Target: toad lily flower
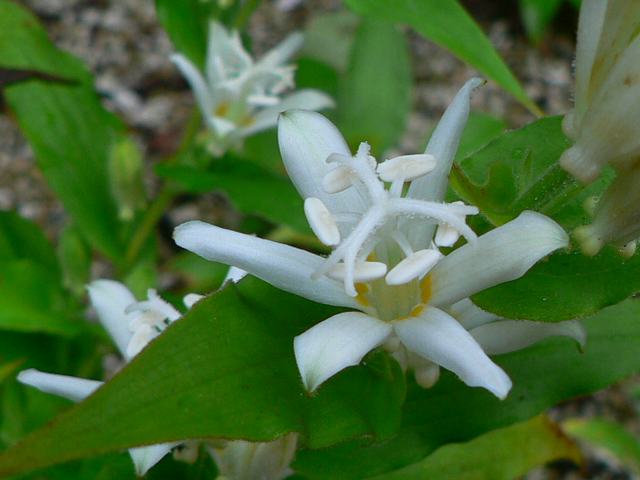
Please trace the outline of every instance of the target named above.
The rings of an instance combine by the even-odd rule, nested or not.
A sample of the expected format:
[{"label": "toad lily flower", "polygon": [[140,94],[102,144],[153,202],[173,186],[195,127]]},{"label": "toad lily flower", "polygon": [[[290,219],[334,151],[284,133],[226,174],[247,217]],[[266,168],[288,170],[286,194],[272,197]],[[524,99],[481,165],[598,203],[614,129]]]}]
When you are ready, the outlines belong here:
[{"label": "toad lily flower", "polygon": [[596,179],[607,164],[616,170],[617,178],[608,189],[596,209],[593,225],[577,228],[575,235],[587,255],[595,255],[605,243],[612,243],[621,248],[624,254],[631,255],[635,250],[635,240],[640,237],[639,183],[640,137],[638,130],[640,118],[640,3],[635,0],[584,0],[581,9],[577,44],[576,67],[575,109],[565,117],[563,126],[568,136],[575,141],[574,145],[563,153],[560,165],[581,181],[587,183]]},{"label": "toad lily flower", "polygon": [[[481,349],[487,337],[503,351],[509,350],[508,341],[519,347],[545,336],[580,331],[579,325],[557,327],[527,322],[493,322],[477,340],[455,316],[457,308],[472,294],[521,276],[542,257],[568,244],[567,234],[554,222],[541,214],[526,212],[514,220],[479,237],[465,224],[465,216],[477,213],[476,207],[442,203],[447,187],[447,178],[469,110],[469,95],[481,82],[474,78],[462,88],[436,128],[425,154],[401,156],[377,164],[364,143],[353,157],[338,129],[319,113],[289,110],[279,120],[279,145],[288,174],[305,201],[305,213],[319,240],[333,249],[327,258],[295,248],[195,221],[178,226],[173,236],[177,244],[210,260],[234,265],[284,290],[318,302],[355,310],[337,314],[294,338],[294,353],[305,387],[311,392],[343,368],[358,364],[369,351],[383,345],[406,366],[414,369],[419,384],[429,386],[437,377],[437,364],[454,372],[468,385],[484,387],[503,399],[511,387],[510,379]],[[453,244],[460,233],[469,242],[445,257],[439,251],[436,243]],[[474,313],[472,323],[486,312]]]},{"label": "toad lily flower", "polygon": [[595,180],[605,165],[609,164],[616,168],[627,169],[636,164],[640,154],[640,137],[637,126],[640,122],[640,4],[635,0],[584,0],[581,8],[577,41],[575,103],[574,111],[566,115],[563,126],[567,135],[575,141],[575,145],[564,153],[560,161],[561,165],[574,176],[585,183]]},{"label": "toad lily flower", "polygon": [[[154,290],[150,289],[147,300],[138,302],[130,291],[121,283],[109,280],[98,280],[91,283],[88,288],[91,303],[97,312],[100,321],[111,337],[126,361],[130,361],[150,341],[158,335],[172,322],[180,318],[180,313],[172,306],[160,298]],[[104,383],[99,381],[41,372],[34,369],[21,371],[17,378],[21,383],[35,387],[42,391],[63,397],[78,403],[90,395]],[[142,476],[179,443],[169,443],[129,449],[138,476]],[[184,302],[189,309],[201,296],[194,294],[185,296]]]},{"label": "toad lily flower", "polygon": [[227,31],[225,27],[214,20],[210,24],[206,65],[204,74],[182,54],[176,54],[170,57],[190,84],[207,125],[214,136],[213,145],[217,153],[223,153],[227,147],[245,137],[275,126],[279,112],[293,108],[305,108],[317,110],[334,106],[331,98],[317,90],[302,90],[283,97],[283,93],[294,85],[294,66],[284,64],[302,46],[303,36],[295,32],[255,63],[243,47],[238,31]]}]

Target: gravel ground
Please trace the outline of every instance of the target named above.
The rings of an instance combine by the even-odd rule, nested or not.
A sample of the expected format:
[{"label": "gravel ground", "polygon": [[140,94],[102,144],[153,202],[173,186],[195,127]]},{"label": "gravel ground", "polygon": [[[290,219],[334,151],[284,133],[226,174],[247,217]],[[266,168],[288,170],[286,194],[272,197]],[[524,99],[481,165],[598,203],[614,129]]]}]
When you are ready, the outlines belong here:
[{"label": "gravel ground", "polygon": [[[191,95],[182,79],[167,58],[172,51],[169,40],[157,24],[152,0],[23,0],[25,4],[42,19],[56,44],[83,59],[96,77],[96,86],[108,106],[126,121],[151,161],[171,152],[190,114],[193,103]],[[561,114],[570,108],[571,63],[573,54],[574,13],[567,12],[556,25],[556,33],[547,37],[538,48],[533,48],[525,39],[513,8],[505,6],[516,2],[490,2],[486,0],[470,0],[465,2],[524,85],[528,93],[549,114]],[[38,222],[54,237],[64,223],[65,214],[34,164],[32,153],[11,121],[5,115],[0,117],[0,209],[17,209],[22,215]],[[460,86],[476,72],[472,69],[414,33],[409,33],[416,82],[414,111],[400,149],[417,152],[426,132],[430,131]],[[318,12],[338,10],[341,3],[335,0],[309,0],[298,5],[292,0],[265,3],[251,20],[250,27],[255,47],[263,50],[273,45],[290,30],[303,27]],[[551,414],[558,419],[576,416],[603,416],[621,421],[640,434],[636,411],[624,385],[558,407]],[[563,463],[537,470],[526,477],[531,480],[592,478],[597,479],[634,479],[629,472],[598,452],[588,451],[586,466],[581,470]],[[505,118],[510,127],[519,127],[533,119],[529,113],[495,85],[490,83],[474,95],[473,109]],[[221,208],[219,198],[205,195],[199,203],[178,205],[172,215],[175,219]],[[284,13],[277,5],[293,7]]]}]

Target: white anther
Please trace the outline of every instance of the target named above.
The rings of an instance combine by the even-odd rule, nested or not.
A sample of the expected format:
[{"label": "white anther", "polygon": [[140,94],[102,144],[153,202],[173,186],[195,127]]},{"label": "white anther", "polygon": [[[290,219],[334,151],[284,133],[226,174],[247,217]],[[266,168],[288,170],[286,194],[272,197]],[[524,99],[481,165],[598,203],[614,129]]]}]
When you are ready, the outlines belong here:
[{"label": "white anther", "polygon": [[327,173],[322,180],[322,187],[326,192],[331,194],[340,192],[350,187],[353,183],[355,176],[353,170],[345,165],[341,165]]},{"label": "white anther", "polygon": [[622,256],[626,258],[630,258],[631,257],[635,254],[636,248],[636,241],[631,241],[620,247],[619,246],[619,251]]},{"label": "white anther", "polygon": [[388,182],[392,182],[397,180],[406,181],[411,181],[428,173],[434,169],[436,165],[436,159],[433,155],[427,154],[417,154],[400,156],[385,161],[377,165],[377,171],[381,180]]},{"label": "white anther", "polygon": [[385,280],[388,285],[400,285],[405,284],[417,278],[420,278],[427,274],[438,262],[443,256],[438,250],[432,249],[425,249],[416,252],[401,261],[386,275]]},{"label": "white anther", "polygon": [[430,388],[436,383],[439,378],[440,373],[440,369],[439,365],[432,363],[428,363],[430,364],[420,366],[415,368],[414,372],[416,383],[420,386],[424,388]]},{"label": "white anther", "polygon": [[[442,247],[452,247],[456,243],[460,236],[460,232],[449,224],[445,223],[441,223],[437,228],[434,240],[435,245]],[[462,213],[457,213],[455,214],[461,222],[466,222],[466,215]],[[463,201],[456,201],[449,204],[451,206],[455,206],[466,207]]]},{"label": "white anther", "polygon": [[330,212],[320,199],[313,197],[308,197],[304,203],[304,211],[309,224],[314,233],[321,242],[328,246],[334,246],[340,244],[340,233],[335,220]]},{"label": "white anther", "polygon": [[199,294],[191,293],[188,294],[183,297],[183,302],[185,306],[189,309],[191,309],[195,303],[199,301],[204,298],[204,296]]},{"label": "white anther", "polygon": [[[386,274],[387,270],[386,264],[379,262],[363,262],[355,264],[354,272],[354,282],[368,282],[382,277]],[[344,280],[346,269],[345,263],[338,263],[332,267],[327,273],[328,277],[338,280]]]}]

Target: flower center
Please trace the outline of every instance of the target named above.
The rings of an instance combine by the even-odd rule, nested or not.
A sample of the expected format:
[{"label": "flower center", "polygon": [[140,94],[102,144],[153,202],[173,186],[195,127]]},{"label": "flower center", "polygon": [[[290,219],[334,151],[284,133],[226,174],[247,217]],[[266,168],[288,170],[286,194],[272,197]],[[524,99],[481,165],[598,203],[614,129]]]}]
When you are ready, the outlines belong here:
[{"label": "flower center", "polygon": [[[367,304],[379,303],[380,298],[390,296],[388,304],[396,304],[401,300],[405,316],[417,303],[412,300],[407,311],[409,298],[420,299],[419,282],[437,263],[442,256],[436,247],[414,251],[407,237],[407,231],[414,222],[432,221],[458,232],[469,241],[475,241],[477,235],[465,224],[465,216],[478,213],[477,207],[467,206],[460,202],[445,204],[403,197],[404,184],[429,173],[436,165],[436,159],[430,154],[404,155],[378,163],[370,154],[370,146],[362,142],[354,157],[337,154],[330,155],[326,162],[337,165],[324,176],[322,185],[327,193],[334,194],[359,184],[366,198],[367,210],[360,214],[349,212],[333,212],[318,198],[310,197],[305,200],[305,214],[313,231],[321,242],[334,248],[332,252],[320,268],[313,274],[317,277],[324,275],[343,281],[346,293],[363,301],[363,294],[355,285],[372,282]],[[400,217],[408,218],[409,222],[399,222]],[[342,232],[349,232],[343,239]],[[452,235],[446,235],[449,242]]]}]

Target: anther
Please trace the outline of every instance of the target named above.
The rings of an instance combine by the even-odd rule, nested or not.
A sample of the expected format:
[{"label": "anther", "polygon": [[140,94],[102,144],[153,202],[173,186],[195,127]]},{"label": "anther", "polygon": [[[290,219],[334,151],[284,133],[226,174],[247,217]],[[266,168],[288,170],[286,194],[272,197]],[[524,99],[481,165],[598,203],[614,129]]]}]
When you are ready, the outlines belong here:
[{"label": "anther", "polygon": [[377,172],[380,178],[386,182],[392,182],[397,180],[406,181],[411,181],[428,173],[434,169],[436,165],[436,159],[433,155],[427,154],[417,154],[400,156],[385,161],[377,165]]},{"label": "anther", "polygon": [[320,199],[313,197],[308,197],[304,203],[304,211],[309,224],[314,233],[321,242],[328,246],[334,246],[340,244],[340,233],[335,220],[330,212]]},{"label": "anther", "polygon": [[341,165],[327,173],[322,180],[322,187],[326,192],[331,194],[340,192],[348,188],[353,184],[354,174],[351,168],[350,168],[345,165]]},{"label": "anther", "polygon": [[[379,262],[363,262],[355,264],[354,270],[354,282],[367,282],[381,278],[386,274],[387,270],[386,264]],[[346,272],[346,267],[344,263],[338,263],[332,267],[327,273],[328,276],[336,280],[344,280]]]},{"label": "anther", "polygon": [[386,275],[385,280],[388,285],[400,285],[405,284],[417,278],[421,278],[429,272],[438,262],[443,256],[438,250],[432,249],[425,249],[416,252],[401,261]]}]

